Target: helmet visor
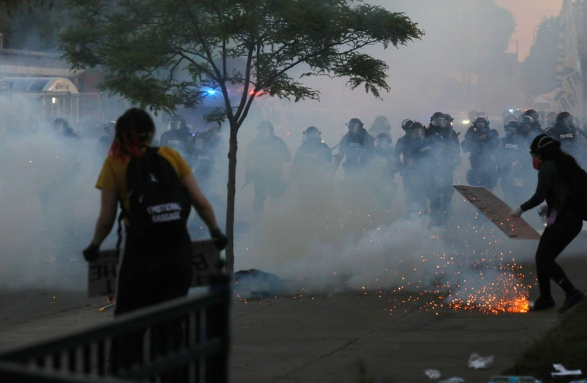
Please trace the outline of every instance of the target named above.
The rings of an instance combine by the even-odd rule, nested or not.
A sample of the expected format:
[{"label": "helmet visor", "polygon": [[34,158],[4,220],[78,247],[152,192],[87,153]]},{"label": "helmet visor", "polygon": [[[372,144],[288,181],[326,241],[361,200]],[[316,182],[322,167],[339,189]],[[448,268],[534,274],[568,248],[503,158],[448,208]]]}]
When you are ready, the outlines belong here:
[{"label": "helmet visor", "polygon": [[422,128],[418,127],[411,130],[411,134],[412,138],[418,139],[423,138],[425,133],[424,128]]},{"label": "helmet visor", "polygon": [[443,128],[447,126],[447,121],[445,117],[436,117],[432,119],[432,125],[436,127],[440,127]]},{"label": "helmet visor", "polygon": [[347,124],[347,128],[348,132],[353,133],[354,133],[358,132],[359,126],[359,125],[360,124],[352,122],[354,123],[349,123]]}]

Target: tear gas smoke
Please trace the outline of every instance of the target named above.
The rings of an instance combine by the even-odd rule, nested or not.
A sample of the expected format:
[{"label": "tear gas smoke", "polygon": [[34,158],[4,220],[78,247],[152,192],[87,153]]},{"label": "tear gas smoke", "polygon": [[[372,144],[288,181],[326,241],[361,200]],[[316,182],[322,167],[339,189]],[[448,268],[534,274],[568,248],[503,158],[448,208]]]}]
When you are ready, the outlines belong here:
[{"label": "tear gas smoke", "polygon": [[[262,120],[270,120],[275,127],[275,134],[284,139],[293,155],[301,143],[302,131],[312,125],[321,130],[323,139],[332,149],[345,133],[345,124],[353,117],[360,118],[367,128],[379,114],[388,117],[391,123],[393,145],[403,133],[399,124],[407,117],[426,124],[434,111],[450,112],[458,123],[472,109],[488,112],[493,126],[503,135],[503,129],[493,117],[508,107],[524,107],[509,89],[508,77],[503,75],[497,61],[491,56],[485,61],[497,70],[484,73],[480,80],[473,74],[484,66],[473,67],[475,58],[505,50],[513,25],[508,17],[484,0],[478,8],[466,1],[467,10],[438,4],[429,9],[417,1],[395,1],[391,10],[405,12],[426,31],[426,37],[405,47],[380,52],[370,47],[367,52],[389,63],[389,81],[392,91],[377,99],[359,89],[351,92],[344,80],[325,78],[304,79],[303,83],[321,91],[321,101],[290,102],[267,97],[257,99],[244,125],[239,131],[235,235],[235,270],[256,268],[301,283],[309,291],[336,291],[344,280],[345,288],[386,289],[390,287],[443,292],[463,285],[463,281],[477,281],[471,290],[482,289],[483,280],[490,284],[502,274],[500,266],[532,260],[536,243],[509,240],[458,196],[453,197],[453,217],[444,227],[430,227],[426,217],[406,215],[401,177],[396,175],[397,192],[395,196],[381,195],[364,184],[346,185],[342,183],[342,169],[324,183],[305,185],[290,183],[286,197],[279,205],[268,207],[262,216],[256,218],[252,213],[253,187],[242,188],[245,174],[243,163],[247,145],[255,134],[255,126]],[[3,126],[0,157],[0,287],[9,288],[52,286],[85,288],[85,266],[80,253],[90,240],[99,209],[99,193],[93,188],[105,154],[94,152],[96,134],[87,130],[74,149],[44,131],[48,121],[34,119],[41,114],[36,105],[21,104],[8,106],[4,99],[0,103],[0,120]],[[226,161],[209,181],[199,180],[223,225],[226,204]],[[8,120],[10,110],[25,110],[25,135],[11,134],[12,125],[20,124],[24,118]],[[468,156],[461,153],[462,164],[455,173],[455,183],[466,183],[465,173],[469,167]],[[478,33],[473,28],[479,20],[501,34]],[[491,265],[493,272],[485,271],[486,279],[479,277],[479,262]],[[116,238],[113,232],[102,248],[112,247]],[[475,43],[486,38],[500,37],[489,45]],[[454,125],[462,140],[466,126]],[[523,216],[539,223],[533,211]],[[222,128],[225,142],[229,137],[226,123]],[[216,154],[225,161],[226,146]],[[388,2],[370,1],[388,8]],[[522,190],[528,198],[534,191]],[[81,262],[69,262],[70,257],[78,258]],[[159,134],[165,129],[158,126]]]}]

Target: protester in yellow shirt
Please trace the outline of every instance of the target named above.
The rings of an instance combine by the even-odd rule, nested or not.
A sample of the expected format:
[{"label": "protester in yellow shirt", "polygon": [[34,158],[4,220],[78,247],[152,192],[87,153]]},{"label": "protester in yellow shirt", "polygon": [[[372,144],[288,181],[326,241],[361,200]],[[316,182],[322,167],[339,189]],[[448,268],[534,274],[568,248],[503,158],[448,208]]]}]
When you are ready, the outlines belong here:
[{"label": "protester in yellow shirt", "polygon": [[[116,301],[115,316],[173,299],[186,296],[190,286],[192,274],[191,261],[191,240],[186,226],[169,241],[163,241],[159,244],[154,244],[136,235],[133,231],[130,222],[126,220],[126,239],[125,248],[119,271]],[[92,241],[83,253],[86,260],[91,261],[97,258],[100,245],[111,231],[116,220],[117,204],[120,199],[124,213],[132,215],[126,180],[128,164],[132,158],[143,156],[155,133],[155,126],[153,120],[144,110],[133,108],[126,111],[116,122],[116,134],[95,187],[101,190],[101,206]],[[181,186],[186,188],[190,202],[208,228],[218,248],[223,249],[229,241],[218,226],[212,206],[202,193],[188,165],[178,152],[169,147],[160,147],[156,153],[169,163],[178,176]],[[124,345],[119,344],[119,349],[113,346],[113,357],[118,359],[118,365],[131,364],[140,352],[140,342],[127,341]]]}]

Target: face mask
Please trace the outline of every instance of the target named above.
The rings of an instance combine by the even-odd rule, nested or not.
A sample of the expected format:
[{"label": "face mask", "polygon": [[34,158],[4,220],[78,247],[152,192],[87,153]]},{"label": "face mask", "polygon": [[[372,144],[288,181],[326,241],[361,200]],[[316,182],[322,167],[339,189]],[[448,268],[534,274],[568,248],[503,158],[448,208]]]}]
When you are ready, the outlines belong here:
[{"label": "face mask", "polygon": [[542,163],[541,159],[537,158],[533,158],[532,160],[533,166],[534,169],[539,170],[542,164]]}]

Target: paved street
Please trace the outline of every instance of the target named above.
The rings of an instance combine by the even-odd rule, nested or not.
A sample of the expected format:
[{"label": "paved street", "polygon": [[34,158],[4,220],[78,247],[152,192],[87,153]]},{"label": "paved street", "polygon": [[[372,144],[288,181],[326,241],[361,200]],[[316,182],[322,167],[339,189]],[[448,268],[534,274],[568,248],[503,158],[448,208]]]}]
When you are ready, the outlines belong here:
[{"label": "paved street", "polygon": [[[492,315],[437,306],[437,297],[407,293],[389,293],[345,292],[333,295],[297,296],[240,300],[235,298],[232,309],[232,322],[231,383],[273,382],[364,382],[397,383],[432,382],[425,374],[426,369],[438,369],[442,374],[441,379],[460,376],[467,382],[484,382],[512,365],[517,356],[544,332],[556,325],[561,317],[555,310],[538,313]],[[19,300],[9,299],[10,295],[0,295],[3,311],[0,332],[0,351],[112,320],[112,311],[98,312],[98,308],[106,302],[101,299],[89,300],[83,297],[83,292],[63,292],[54,297],[38,291],[20,294]],[[587,290],[587,281],[582,277],[587,269],[587,263],[578,258],[562,260],[563,265],[582,289]],[[473,352],[483,356],[494,356],[494,363],[485,370],[475,370],[468,367],[468,359]],[[25,308],[31,313],[37,307],[37,315],[12,319]],[[555,299],[562,304],[562,294],[555,287]],[[13,307],[22,307],[14,312]]]}]

